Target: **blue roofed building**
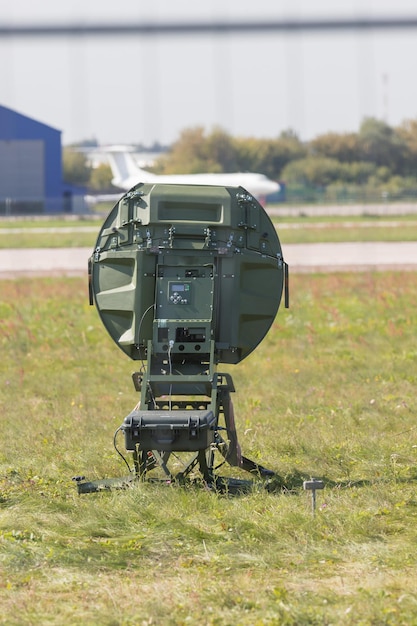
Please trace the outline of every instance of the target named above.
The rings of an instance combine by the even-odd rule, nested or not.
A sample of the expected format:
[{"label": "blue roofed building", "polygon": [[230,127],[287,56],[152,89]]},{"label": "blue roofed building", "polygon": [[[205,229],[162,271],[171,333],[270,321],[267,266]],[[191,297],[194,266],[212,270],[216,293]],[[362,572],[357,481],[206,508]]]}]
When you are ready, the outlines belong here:
[{"label": "blue roofed building", "polygon": [[[68,200],[64,201],[64,190],[62,178],[62,164],[61,131],[0,105],[0,215],[59,213],[68,210]],[[65,193],[68,197],[68,189]]]}]

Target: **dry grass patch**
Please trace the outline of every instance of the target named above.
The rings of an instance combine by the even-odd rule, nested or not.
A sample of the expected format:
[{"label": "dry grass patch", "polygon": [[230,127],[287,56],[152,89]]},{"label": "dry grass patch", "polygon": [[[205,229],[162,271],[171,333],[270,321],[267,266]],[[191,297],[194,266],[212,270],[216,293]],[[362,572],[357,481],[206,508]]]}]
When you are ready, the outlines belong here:
[{"label": "dry grass patch", "polygon": [[[94,308],[88,306],[86,281],[75,279],[2,281],[0,309],[0,392],[2,435],[0,446],[0,624],[14,625],[45,624],[121,625],[182,624],[244,625],[293,624],[412,624],[417,610],[416,501],[417,462],[415,313],[417,302],[417,274],[366,273],[292,277],[292,309],[280,312],[269,335],[252,356],[231,370],[236,387],[235,412],[243,452],[280,473],[285,489],[271,494],[259,489],[238,497],[227,497],[201,489],[143,484],[126,491],[78,496],[70,477],[83,472],[91,478],[123,475],[127,470],[112,449],[113,433],[137,401],[129,375],[135,367],[108,338]],[[312,476],[324,479],[326,486],[318,495],[316,515],[312,516],[310,495],[302,490],[302,481]]]}]

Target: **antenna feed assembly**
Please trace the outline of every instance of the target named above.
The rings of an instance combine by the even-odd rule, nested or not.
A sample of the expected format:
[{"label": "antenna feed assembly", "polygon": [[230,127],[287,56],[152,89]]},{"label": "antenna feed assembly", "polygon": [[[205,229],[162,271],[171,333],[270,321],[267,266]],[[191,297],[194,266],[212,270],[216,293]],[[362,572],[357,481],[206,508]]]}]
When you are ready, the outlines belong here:
[{"label": "antenna feed assembly", "polygon": [[[144,479],[157,467],[165,480],[184,480],[198,470],[208,484],[217,484],[219,479],[214,475],[215,455],[219,453],[226,462],[262,477],[274,476],[272,472],[242,456],[237,439],[231,397],[234,387],[230,374],[218,372],[218,364],[237,364],[250,354],[264,338],[275,318],[285,289],[287,306],[288,268],[283,259],[280,242],[274,226],[262,206],[243,187],[157,184],[138,184],[121,198],[107,217],[100,231],[89,265],[90,304],[95,304],[103,324],[117,346],[131,359],[140,363],[140,370],[133,375],[135,390],[140,393],[140,403],[124,420],[120,428],[124,435],[126,451],[133,453],[134,477]],[[93,483],[78,482],[79,491],[95,491]],[[183,452],[192,458],[178,467],[179,457]]]}]

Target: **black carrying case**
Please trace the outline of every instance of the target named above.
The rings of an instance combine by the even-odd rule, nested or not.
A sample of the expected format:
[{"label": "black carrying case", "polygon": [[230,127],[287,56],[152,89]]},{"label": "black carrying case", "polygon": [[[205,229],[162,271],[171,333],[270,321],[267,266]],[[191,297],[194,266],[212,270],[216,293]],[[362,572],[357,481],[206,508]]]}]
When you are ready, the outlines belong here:
[{"label": "black carrying case", "polygon": [[125,437],[125,446],[127,451],[143,450],[194,451],[207,449],[214,441],[216,426],[216,418],[211,410],[176,410],[172,411],[160,410],[149,411],[133,410],[124,420],[122,427]]}]

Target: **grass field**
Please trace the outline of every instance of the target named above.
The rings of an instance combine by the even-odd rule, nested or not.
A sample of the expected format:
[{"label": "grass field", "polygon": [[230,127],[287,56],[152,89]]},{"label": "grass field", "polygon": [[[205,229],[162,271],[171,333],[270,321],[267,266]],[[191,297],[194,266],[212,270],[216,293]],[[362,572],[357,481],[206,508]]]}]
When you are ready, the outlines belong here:
[{"label": "grass field", "polygon": [[312,219],[300,218],[294,222],[278,220],[274,218],[274,223],[278,231],[280,239],[283,244],[298,243],[324,243],[329,242],[333,243],[340,242],[384,242],[417,241],[417,221],[413,219],[389,220],[376,218],[372,220],[361,218],[355,220],[343,221],[332,218],[325,221],[316,218]]},{"label": "grass field", "polygon": [[[0,477],[0,623],[8,626],[45,625],[127,626],[176,625],[408,625],[417,623],[417,437],[416,410],[417,356],[416,339],[417,273],[294,275],[291,280],[291,308],[280,312],[267,338],[249,358],[231,370],[237,391],[234,404],[242,452],[278,472],[286,488],[270,493],[255,485],[252,493],[231,497],[204,490],[142,483],[129,490],[78,496],[71,476],[84,473],[91,479],[125,475],[126,469],[112,447],[113,433],[138,400],[129,376],[136,366],[110,341],[93,307],[88,307],[86,281],[79,279],[25,279],[0,282],[0,400],[1,404]],[[302,481],[313,476],[325,480],[325,489],[318,493],[316,515],[312,514],[310,495],[302,489]]]},{"label": "grass field", "polygon": [[[272,219],[278,230],[282,243],[301,243],[355,241],[417,241],[417,220],[415,215],[405,215],[390,219],[379,217],[354,217],[350,218],[333,216],[324,218],[319,216],[315,217],[281,218],[274,216]],[[93,247],[103,219],[86,219],[69,221],[56,219],[46,220],[34,220],[14,221],[1,220],[0,225],[0,248],[83,247]],[[51,232],[44,231],[51,228]]]}]

